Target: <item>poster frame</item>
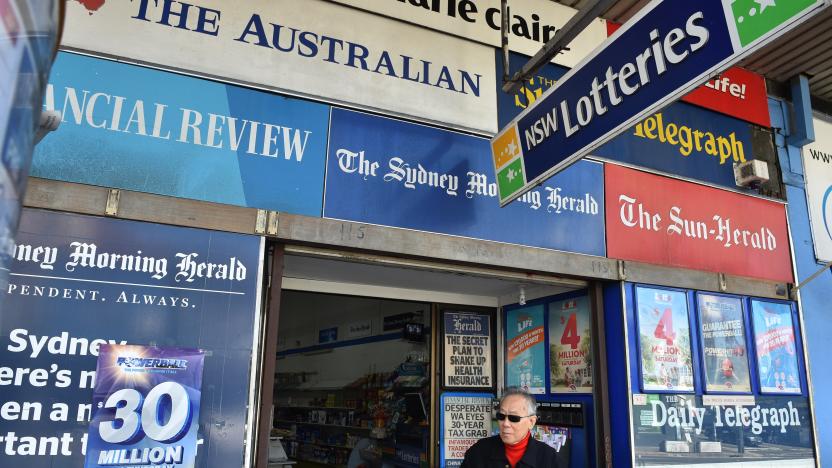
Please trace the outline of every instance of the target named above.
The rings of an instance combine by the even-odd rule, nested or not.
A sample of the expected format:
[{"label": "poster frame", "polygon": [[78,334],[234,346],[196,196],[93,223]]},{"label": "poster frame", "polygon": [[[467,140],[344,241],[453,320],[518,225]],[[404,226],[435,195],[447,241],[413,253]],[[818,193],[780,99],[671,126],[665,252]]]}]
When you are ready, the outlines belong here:
[{"label": "poster frame", "polygon": [[[691,298],[690,291],[685,289],[636,283],[633,292],[633,316],[635,327],[634,334],[636,350],[638,377],[639,390],[643,393],[648,394],[697,394],[698,384],[701,380],[699,373],[698,353],[694,352],[693,348],[695,326],[691,312]],[[640,329],[638,292],[640,289],[658,291],[667,291],[680,293],[684,295],[687,312],[688,331],[691,350],[690,348],[692,380],[692,390],[671,389],[658,390],[652,389],[649,390],[645,388],[642,362],[642,351],[640,339],[641,334]]]},{"label": "poster frame", "polygon": [[[441,307],[439,311],[439,339],[441,344],[440,349],[439,356],[441,364],[440,381],[438,387],[442,393],[447,392],[487,393],[491,394],[495,393],[497,386],[498,373],[497,360],[498,356],[497,347],[496,318],[496,313],[491,309],[479,309],[468,307],[455,307],[450,305]],[[446,386],[445,381],[446,372],[445,365],[446,352],[445,347],[445,328],[444,323],[446,314],[450,313],[458,313],[482,316],[488,316],[490,329],[489,334],[489,339],[490,343],[489,350],[491,354],[491,386],[487,387],[468,387]],[[461,395],[464,396],[484,396],[482,395]]]},{"label": "poster frame", "polygon": [[[756,371],[752,367],[750,335],[749,319],[748,312],[749,310],[743,297],[736,295],[695,290],[695,304],[696,326],[695,330],[699,359],[699,370],[701,378],[702,395],[753,395],[755,390],[754,383],[754,379],[752,373]],[[741,309],[741,317],[744,335],[744,341],[746,348],[746,359],[749,378],[749,391],[712,390],[708,390],[707,373],[704,352],[704,337],[701,330],[702,322],[702,316],[700,308],[700,300],[701,296],[711,296],[724,297],[739,300]]]},{"label": "poster frame", "polygon": [[439,467],[444,468],[447,460],[445,457],[445,448],[444,444],[445,440],[445,420],[444,405],[447,397],[462,397],[489,398],[491,401],[491,418],[489,425],[494,421],[494,414],[496,406],[494,405],[495,397],[495,393],[483,392],[440,392],[438,410],[439,428],[437,445],[439,462]]},{"label": "poster frame", "polygon": [[[766,299],[755,297],[747,297],[748,316],[751,325],[752,335],[752,343],[754,355],[753,363],[755,375],[751,378],[757,384],[757,394],[762,395],[787,396],[807,396],[807,370],[802,350],[803,346],[802,337],[799,331],[799,317],[796,311],[795,304],[789,301],[785,301],[770,299]],[[769,303],[789,306],[791,325],[795,339],[794,344],[800,390],[797,392],[778,392],[764,391],[759,370],[759,363],[757,359],[757,350],[756,337],[757,331],[754,325],[753,308],[753,302]]]},{"label": "poster frame", "polygon": [[[557,392],[553,391],[551,379],[551,369],[550,350],[552,339],[550,331],[550,311],[549,306],[553,303],[580,297],[587,297],[588,303],[588,319],[591,327],[592,322],[596,320],[593,314],[590,293],[588,289],[580,289],[578,290],[553,296],[549,296],[545,298],[546,309],[545,313],[546,349],[546,363],[547,367],[546,384],[546,393],[541,395],[563,398],[569,398],[574,396],[593,397],[593,391]],[[592,348],[591,343],[592,339],[590,335],[590,354],[592,358],[596,358],[596,350]],[[593,379],[593,389],[596,384]],[[593,362],[593,367],[597,364]]]},{"label": "poster frame", "polygon": [[[543,298],[528,301],[523,305],[516,303],[503,307],[501,316],[502,320],[502,325],[501,336],[502,342],[501,346],[503,378],[502,379],[503,389],[515,387],[508,385],[508,374],[509,362],[507,358],[509,338],[508,337],[508,314],[517,309],[539,306],[543,306],[543,326],[544,364],[545,366],[543,378],[544,393],[530,393],[539,402],[547,401],[546,398],[553,395],[550,391],[550,385],[549,370],[550,362],[548,349],[549,345],[549,334],[548,329],[549,325],[548,306],[553,296],[548,296]],[[570,297],[567,295],[562,295],[564,299]]]}]

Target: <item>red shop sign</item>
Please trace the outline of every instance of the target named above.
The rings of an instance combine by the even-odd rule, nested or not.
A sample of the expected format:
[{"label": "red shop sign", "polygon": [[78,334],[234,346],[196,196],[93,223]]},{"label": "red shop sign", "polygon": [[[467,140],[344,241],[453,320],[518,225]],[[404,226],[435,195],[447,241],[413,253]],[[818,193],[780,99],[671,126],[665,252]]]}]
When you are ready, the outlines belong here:
[{"label": "red shop sign", "polygon": [[761,76],[741,68],[732,67],[682,98],[683,101],[737,118],[766,128],[771,127],[765,79]]},{"label": "red shop sign", "polygon": [[612,258],[700,270],[785,282],[793,281],[785,206],[775,202],[638,171],[606,163],[605,168],[607,244],[608,256]]}]

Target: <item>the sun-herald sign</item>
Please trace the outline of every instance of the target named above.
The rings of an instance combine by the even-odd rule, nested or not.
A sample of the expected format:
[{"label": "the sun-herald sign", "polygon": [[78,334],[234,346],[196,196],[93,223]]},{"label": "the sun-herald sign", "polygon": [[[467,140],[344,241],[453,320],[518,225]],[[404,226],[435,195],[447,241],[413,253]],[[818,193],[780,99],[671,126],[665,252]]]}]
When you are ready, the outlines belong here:
[{"label": "the sun-herald sign", "polygon": [[492,139],[492,154],[499,187],[500,205],[506,205],[532,187],[571,164],[631,125],[677,98],[820,10],[829,0],[699,0],[653,0],[635,17],[615,33],[605,44],[566,75],[552,88]]},{"label": "the sun-herald sign", "polygon": [[605,195],[608,257],[675,267],[709,271],[790,283],[793,279],[785,207],[781,203],[651,174],[611,164],[605,164]]}]

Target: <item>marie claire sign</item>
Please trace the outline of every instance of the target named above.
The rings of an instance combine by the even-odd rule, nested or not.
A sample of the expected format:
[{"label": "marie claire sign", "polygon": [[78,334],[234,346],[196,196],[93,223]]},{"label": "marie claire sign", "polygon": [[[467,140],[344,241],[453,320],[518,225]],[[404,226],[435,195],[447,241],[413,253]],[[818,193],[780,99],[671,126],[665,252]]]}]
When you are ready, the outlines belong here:
[{"label": "marie claire sign", "polygon": [[677,267],[711,271],[775,281],[792,282],[792,274],[785,208],[782,204],[608,164],[605,169],[605,187],[608,257]]},{"label": "marie claire sign", "polygon": [[490,47],[321,0],[255,0],[239,5],[220,0],[203,0],[195,2],[137,0],[133,1],[98,0],[94,2],[71,2],[67,4],[66,30],[62,42],[66,46],[214,77],[218,77],[327,100],[341,102],[479,131],[496,132],[496,104],[493,51]]},{"label": "marie claire sign", "polygon": [[[396,1],[360,0],[331,0],[336,2],[354,6],[447,33],[496,47],[501,47],[501,0],[400,0]],[[511,0],[508,11],[509,29],[508,44],[511,50],[532,56],[564,26],[578,10],[547,0]],[[606,21],[599,19],[591,23],[568,45],[568,49],[556,55],[553,61],[564,66],[573,67],[606,39]]]}]

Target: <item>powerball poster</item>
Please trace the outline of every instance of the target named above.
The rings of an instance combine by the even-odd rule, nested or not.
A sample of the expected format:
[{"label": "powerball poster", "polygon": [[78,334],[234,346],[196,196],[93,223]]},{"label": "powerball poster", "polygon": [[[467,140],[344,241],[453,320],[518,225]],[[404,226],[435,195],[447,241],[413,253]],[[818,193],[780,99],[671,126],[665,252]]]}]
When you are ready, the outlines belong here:
[{"label": "powerball poster", "polygon": [[698,299],[699,325],[704,363],[706,392],[751,392],[750,376],[742,302],[739,298],[705,294],[699,294]]},{"label": "powerball poster", "polygon": [[132,345],[101,345],[99,354],[96,383],[93,398],[94,415],[90,426],[85,468],[163,466],[170,468],[193,468],[195,463],[204,353],[200,350],[179,348],[161,348]]},{"label": "powerball poster", "polygon": [[685,392],[694,391],[693,380],[689,317],[687,298],[683,292],[669,290],[638,287],[636,296],[642,383],[643,391],[662,391]]}]

